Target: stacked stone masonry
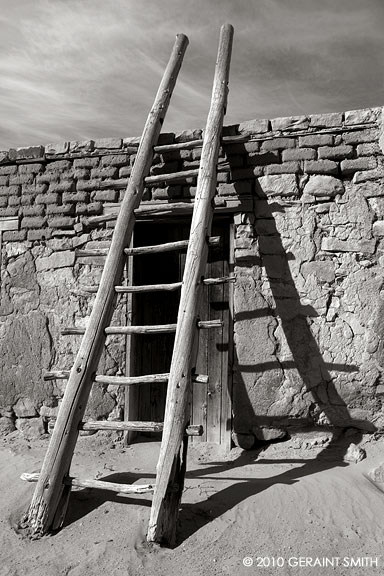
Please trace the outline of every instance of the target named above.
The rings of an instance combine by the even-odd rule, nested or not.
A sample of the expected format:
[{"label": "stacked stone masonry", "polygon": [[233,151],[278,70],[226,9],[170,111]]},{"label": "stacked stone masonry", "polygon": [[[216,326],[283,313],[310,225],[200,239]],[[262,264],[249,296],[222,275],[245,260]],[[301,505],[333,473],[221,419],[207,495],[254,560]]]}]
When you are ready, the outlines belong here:
[{"label": "stacked stone masonry", "polygon": [[[358,428],[368,432],[383,428],[384,361],[383,326],[384,292],[384,136],[382,125],[382,107],[348,112],[250,121],[224,128],[224,136],[242,137],[223,141],[219,160],[216,205],[233,213],[235,270],[234,303],[233,429],[238,433],[263,437],[262,429],[286,429],[319,425]],[[0,324],[0,433],[6,434],[18,427],[27,437],[43,433],[50,418],[55,418],[66,381],[43,381],[44,372],[54,369],[69,369],[82,336],[62,337],[61,331],[65,325],[85,326],[95,297],[84,288],[98,283],[104,259],[77,255],[77,249],[108,248],[118,207],[124,193],[140,140],[135,137],[55,144],[0,152],[0,229],[2,234]],[[185,147],[155,154],[150,175],[168,174],[198,168],[202,145],[192,147],[187,144],[202,137],[201,129],[161,135],[159,144],[185,143]],[[192,203],[196,190],[196,176],[154,185],[145,190],[145,205]],[[95,418],[121,419],[124,404],[123,391],[115,386],[94,386],[87,414]],[[125,350],[120,336],[109,337],[99,372],[109,375],[125,373]],[[125,323],[125,296],[119,299],[113,322]]]}]

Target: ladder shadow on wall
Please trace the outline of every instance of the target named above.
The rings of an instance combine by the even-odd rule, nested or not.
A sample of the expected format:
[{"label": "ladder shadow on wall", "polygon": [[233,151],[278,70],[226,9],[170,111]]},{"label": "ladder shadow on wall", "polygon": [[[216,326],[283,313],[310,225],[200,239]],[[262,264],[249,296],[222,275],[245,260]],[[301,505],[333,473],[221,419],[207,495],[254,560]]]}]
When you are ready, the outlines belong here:
[{"label": "ladder shadow on wall", "polygon": [[[293,258],[292,254],[286,252],[274,218],[274,211],[284,212],[284,207],[277,202],[270,202],[256,181],[255,198],[263,203],[263,217],[269,221],[269,238],[273,237],[275,250],[281,257],[282,269],[280,273],[291,298],[282,298],[271,262],[263,253],[261,241],[260,257],[248,258],[244,265],[264,267],[275,305],[274,311],[270,307],[243,312],[236,315],[236,321],[261,318],[267,315],[277,317],[291,354],[291,360],[282,364],[279,360],[249,365],[238,365],[235,351],[234,358],[237,371],[233,392],[235,414],[237,403],[241,410],[241,419],[266,427],[291,426],[297,429],[313,426],[318,430],[327,430],[333,434],[328,445],[311,460],[276,459],[272,461],[258,458],[263,448],[242,453],[235,461],[211,463],[201,471],[201,468],[187,472],[187,478],[214,479],[219,473],[221,478],[235,483],[199,503],[183,505],[180,517],[179,544],[205,525],[243,501],[264,491],[277,484],[291,485],[306,476],[335,467],[345,466],[344,457],[351,442],[357,443],[361,440],[363,431],[376,431],[375,426],[370,422],[352,419],[346,404],[337,391],[331,372],[358,372],[358,366],[342,364],[333,364],[325,362],[307,321],[307,316],[318,316],[312,306],[303,306],[288,264]],[[307,413],[302,419],[287,416],[274,417],[257,415],[251,403],[242,373],[261,373],[277,369],[295,369],[300,379],[302,388],[313,397]],[[257,465],[272,463],[302,463],[303,465],[274,476],[257,478]],[[250,464],[255,464],[255,478],[242,478],[237,473],[233,478],[223,473]],[[339,432],[342,427],[355,429],[353,436]],[[321,412],[327,425],[321,426],[316,418]],[[234,419],[234,432],[241,431],[236,429],[240,419]]]}]

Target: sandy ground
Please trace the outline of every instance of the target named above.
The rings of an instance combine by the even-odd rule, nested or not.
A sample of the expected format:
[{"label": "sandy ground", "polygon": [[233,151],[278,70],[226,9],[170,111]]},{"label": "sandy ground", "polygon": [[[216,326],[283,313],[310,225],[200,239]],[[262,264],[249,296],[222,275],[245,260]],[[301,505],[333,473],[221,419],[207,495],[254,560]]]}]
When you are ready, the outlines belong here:
[{"label": "sandy ground", "polygon": [[[146,495],[131,497],[82,489],[73,491],[65,526],[57,534],[33,541],[23,538],[14,528],[28,506],[34,486],[19,480],[20,473],[38,471],[49,439],[28,442],[15,432],[0,443],[0,576],[7,576],[198,576],[271,574],[312,576],[332,574],[357,576],[384,573],[384,494],[363,475],[384,460],[384,441],[365,436],[360,444],[367,452],[367,458],[358,464],[343,464],[342,456],[353,437],[344,438],[327,449],[307,446],[315,443],[296,438],[249,452],[234,449],[227,456],[217,447],[209,445],[192,446],[189,452],[189,463],[180,521],[178,543],[173,550],[148,545],[145,540],[150,508],[150,497]],[[72,474],[129,482],[153,481],[159,442],[142,442],[126,448],[119,442],[99,435],[80,438],[72,469]],[[335,567],[310,566],[305,558],[333,563]],[[351,559],[363,565],[350,567]],[[273,562],[284,565],[272,567]]]}]

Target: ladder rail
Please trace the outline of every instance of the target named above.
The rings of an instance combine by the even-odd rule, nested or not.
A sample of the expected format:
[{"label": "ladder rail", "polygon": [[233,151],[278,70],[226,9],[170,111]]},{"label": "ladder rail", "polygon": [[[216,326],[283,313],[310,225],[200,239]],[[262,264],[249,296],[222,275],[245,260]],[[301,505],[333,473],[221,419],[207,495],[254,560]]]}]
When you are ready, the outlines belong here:
[{"label": "ladder rail", "polygon": [[[201,156],[196,195],[180,299],[178,318],[166,400],[163,436],[157,468],[157,475],[151,511],[147,540],[173,545],[175,540],[177,519],[183,484],[186,462],[186,445],[183,439],[186,420],[186,411],[190,390],[191,372],[195,342],[198,299],[201,286],[200,280],[207,260],[207,244],[205,239],[210,233],[213,211],[213,198],[215,193],[217,179],[216,175],[221,133],[227,98],[230,61],[233,37],[233,27],[227,23],[221,28],[210,110],[208,115]],[[179,485],[179,490],[172,490],[172,485]]]},{"label": "ladder rail", "polygon": [[62,520],[69,495],[64,493],[64,479],[68,474],[78,434],[78,426],[83,416],[92,383],[92,376],[96,370],[105,336],[104,331],[111,318],[115,294],[114,287],[121,275],[125,259],[123,250],[129,243],[134,223],[134,211],[139,205],[144,191],[145,179],[148,175],[153,156],[153,148],[157,141],[188,43],[187,37],[180,33],[176,38],[170,58],[145,125],[136,158],[118,216],[111,244],[88,325],[70,375],[56,424],[43,464],[29,510],[23,520],[23,525],[35,537],[41,536]]}]

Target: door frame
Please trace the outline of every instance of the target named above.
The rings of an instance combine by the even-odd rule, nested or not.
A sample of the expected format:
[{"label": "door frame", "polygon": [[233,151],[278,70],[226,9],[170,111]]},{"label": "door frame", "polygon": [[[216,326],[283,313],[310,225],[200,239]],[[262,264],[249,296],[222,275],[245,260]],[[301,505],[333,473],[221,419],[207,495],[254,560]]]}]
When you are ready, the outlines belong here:
[{"label": "door frame", "polygon": [[[233,413],[232,409],[233,389],[234,334],[233,333],[234,287],[233,282],[228,282],[228,347],[226,377],[226,382],[222,381],[221,402],[221,420],[220,443],[228,452],[232,446],[232,431]],[[125,387],[125,396],[124,420],[128,421],[137,420],[139,411],[138,400],[138,385]],[[229,239],[228,269],[229,275],[234,275],[234,227],[233,214],[226,214],[217,216],[215,213],[215,221],[227,220]],[[133,376],[135,368],[134,358],[135,354],[135,338],[127,334],[126,341],[126,376]],[[133,304],[133,294],[127,294],[126,323],[130,325],[135,325],[135,310]],[[126,267],[128,283],[130,286],[133,276],[133,256],[128,256]],[[150,220],[155,223],[169,223],[174,225],[177,214],[165,217],[154,218]],[[131,444],[138,435],[134,432],[126,432],[125,437],[125,444]],[[130,246],[134,246],[134,233],[133,231]]]}]

